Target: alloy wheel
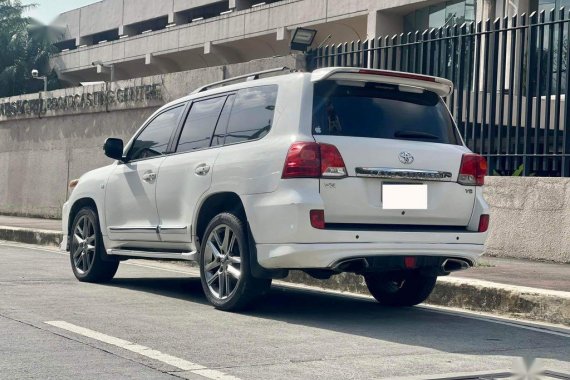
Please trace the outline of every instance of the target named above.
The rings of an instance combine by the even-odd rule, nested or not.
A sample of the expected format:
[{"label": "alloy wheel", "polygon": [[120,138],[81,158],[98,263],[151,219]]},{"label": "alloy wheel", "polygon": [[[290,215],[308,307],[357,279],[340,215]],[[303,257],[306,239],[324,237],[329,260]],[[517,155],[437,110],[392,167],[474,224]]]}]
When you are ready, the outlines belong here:
[{"label": "alloy wheel", "polygon": [[214,229],[209,235],[206,241],[204,260],[204,269],[205,277],[208,288],[212,295],[219,299],[225,299],[231,296],[237,289],[241,276],[241,252],[236,234],[228,225],[222,224]]},{"label": "alloy wheel", "polygon": [[89,271],[93,264],[96,252],[96,234],[94,226],[88,215],[84,215],[76,223],[73,234],[73,238],[72,249],[71,249],[74,266],[78,273],[83,274]]}]

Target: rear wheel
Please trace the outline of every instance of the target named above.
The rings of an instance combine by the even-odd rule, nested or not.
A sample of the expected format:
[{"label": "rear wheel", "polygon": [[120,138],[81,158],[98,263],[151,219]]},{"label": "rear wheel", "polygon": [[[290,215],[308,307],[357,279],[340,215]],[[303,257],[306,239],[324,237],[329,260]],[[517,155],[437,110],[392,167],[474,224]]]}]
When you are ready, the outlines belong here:
[{"label": "rear wheel", "polygon": [[206,229],[201,245],[200,260],[200,270],[202,286],[209,302],[219,309],[229,311],[234,311],[242,309],[248,306],[258,297],[267,292],[271,284],[271,280],[256,278],[252,276],[250,266],[250,254],[245,225],[238,217],[231,213],[221,213],[213,218]]},{"label": "rear wheel", "polygon": [[364,276],[366,284],[370,292],[380,304],[388,306],[413,306],[421,303],[427,299],[434,288],[437,278],[436,276],[426,276],[416,272],[412,272],[404,275],[396,276],[389,276],[385,274],[370,274]]},{"label": "rear wheel", "polygon": [[108,282],[113,278],[118,268],[119,261],[115,260],[105,260],[105,250],[101,234],[97,215],[95,211],[88,207],[84,207],[75,216],[71,232],[70,257],[72,269],[75,276],[79,281],[97,283]]}]

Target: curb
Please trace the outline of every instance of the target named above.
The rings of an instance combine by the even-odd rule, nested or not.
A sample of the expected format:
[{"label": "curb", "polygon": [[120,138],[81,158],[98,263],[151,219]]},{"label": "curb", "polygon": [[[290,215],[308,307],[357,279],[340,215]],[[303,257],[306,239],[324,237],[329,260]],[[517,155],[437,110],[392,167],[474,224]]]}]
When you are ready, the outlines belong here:
[{"label": "curb", "polygon": [[[434,290],[426,302],[426,304],[464,309],[478,312],[482,312],[517,318],[570,326],[570,292],[557,291],[501,284],[487,281],[455,277],[440,277]],[[362,276],[349,273],[344,273],[334,276],[327,280],[321,280],[315,279],[300,271],[291,271],[289,276],[283,281],[344,292],[369,295]],[[13,241],[22,243],[58,247],[62,239],[61,233],[48,230],[30,229],[4,226],[0,226],[0,240]]]},{"label": "curb", "polygon": [[62,240],[62,234],[59,232],[49,230],[33,229],[5,226],[0,226],[0,240],[12,241],[29,244],[34,244],[48,246],[58,247]]},{"label": "curb", "polygon": [[[435,288],[426,303],[432,305],[464,309],[477,312],[481,312],[522,319],[570,326],[570,292],[547,290],[502,284],[480,280],[455,277],[439,277]],[[369,295],[369,293],[362,276],[349,273],[343,273],[332,277],[328,280],[317,280],[300,271],[291,271],[289,275],[284,281],[344,292]]]}]

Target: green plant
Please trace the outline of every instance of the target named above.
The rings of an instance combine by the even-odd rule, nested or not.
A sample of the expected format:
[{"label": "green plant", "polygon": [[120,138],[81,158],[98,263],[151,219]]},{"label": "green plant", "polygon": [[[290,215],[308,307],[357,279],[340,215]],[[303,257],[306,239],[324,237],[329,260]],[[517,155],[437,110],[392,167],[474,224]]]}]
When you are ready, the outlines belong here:
[{"label": "green plant", "polygon": [[0,49],[0,97],[5,97],[40,91],[44,88],[41,82],[31,78],[31,69],[36,69],[43,73],[47,73],[49,80],[49,88],[58,87],[57,77],[54,72],[48,74],[49,66],[49,56],[56,51],[49,36],[48,29],[35,20],[23,16],[24,12],[36,4],[22,5],[19,0],[0,0],[0,45],[3,49]]},{"label": "green plant", "polygon": [[[494,169],[492,175],[495,176],[506,176],[519,177],[523,176],[524,170],[524,164],[520,164],[518,168],[513,171],[510,175],[506,175],[501,173]],[[536,173],[531,173],[527,176],[534,176],[535,174]]]}]

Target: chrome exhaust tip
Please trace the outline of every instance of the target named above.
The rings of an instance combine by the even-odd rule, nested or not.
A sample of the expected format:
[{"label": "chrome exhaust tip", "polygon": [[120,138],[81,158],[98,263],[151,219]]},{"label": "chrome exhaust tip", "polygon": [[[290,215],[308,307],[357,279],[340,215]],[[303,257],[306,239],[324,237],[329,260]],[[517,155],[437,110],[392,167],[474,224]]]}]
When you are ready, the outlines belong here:
[{"label": "chrome exhaust tip", "polygon": [[451,259],[446,259],[443,263],[441,268],[444,272],[449,273],[468,269],[472,266],[471,265],[467,260],[450,258]]},{"label": "chrome exhaust tip", "polygon": [[338,262],[333,265],[331,269],[338,272],[356,272],[361,271],[367,269],[369,265],[368,261],[364,258],[349,258],[351,259],[346,259]]}]

